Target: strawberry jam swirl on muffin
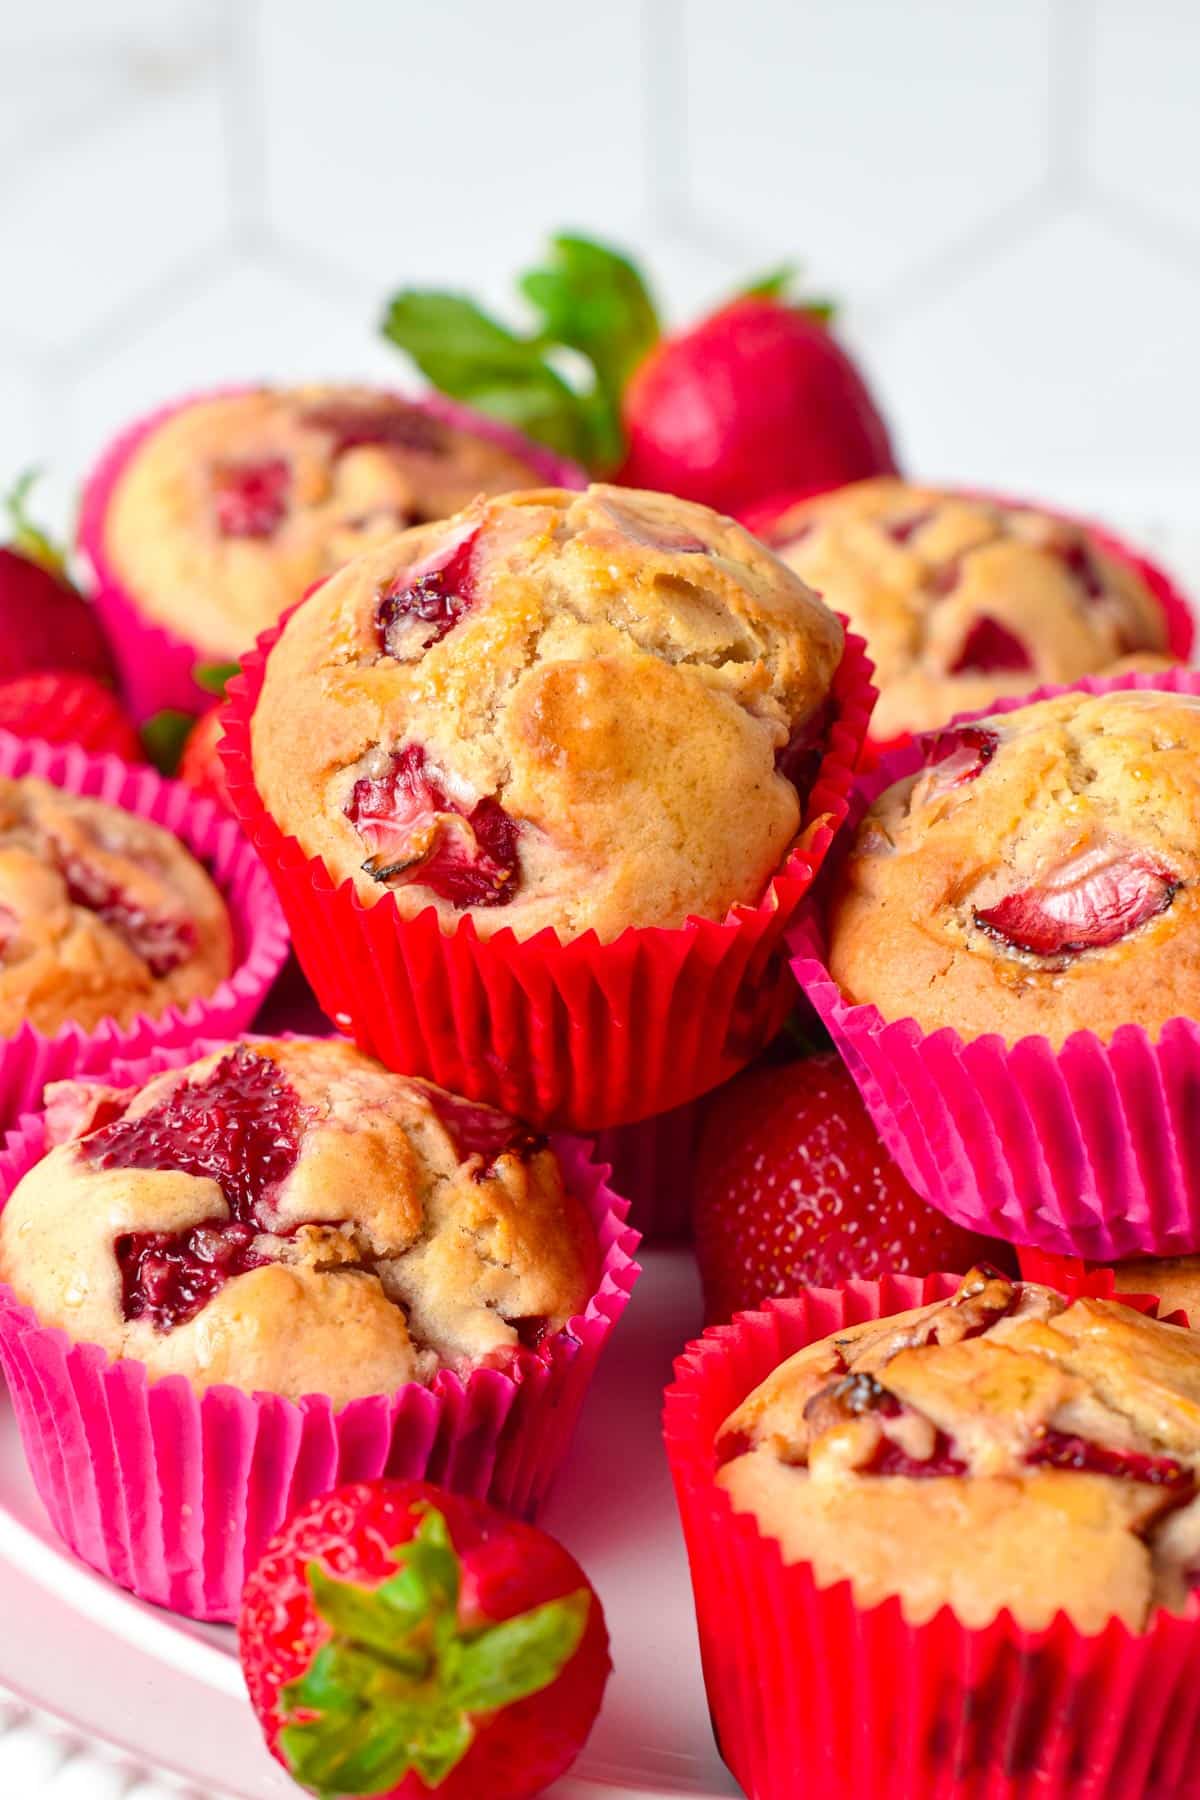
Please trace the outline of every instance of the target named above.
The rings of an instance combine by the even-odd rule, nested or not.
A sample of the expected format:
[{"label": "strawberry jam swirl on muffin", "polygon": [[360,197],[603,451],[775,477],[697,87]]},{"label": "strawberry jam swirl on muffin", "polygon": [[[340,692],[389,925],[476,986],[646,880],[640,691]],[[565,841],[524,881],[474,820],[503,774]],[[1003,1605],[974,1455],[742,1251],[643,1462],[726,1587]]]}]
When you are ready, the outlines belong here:
[{"label": "strawberry jam swirl on muffin", "polygon": [[881,793],[864,817],[843,868],[829,916],[829,969],[848,1000],[875,1003],[886,1020],[914,1016],[927,1031],[950,1025],[967,1038],[997,1031],[1009,1042],[1036,1032],[1058,1046],[1075,1030],[1089,1028],[1105,1039],[1126,1022],[1155,1033],[1173,1016],[1200,1018],[1200,839],[1200,699],[1165,690],[1068,694],[933,734],[926,742],[926,767]]},{"label": "strawberry jam swirl on muffin", "polygon": [[158,825],[110,804],[60,790],[38,777],[0,780],[0,1036],[12,1036],[26,1023],[49,1035],[70,1021],[87,1031],[110,1019],[122,1026],[212,993],[231,972],[234,937],[225,904],[206,872],[182,844]]},{"label": "strawberry jam swirl on muffin", "polygon": [[198,1391],[217,1383],[286,1395],[328,1394],[336,1404],[485,1364],[505,1365],[520,1348],[535,1349],[587,1306],[598,1262],[595,1234],[582,1203],[565,1191],[557,1158],[544,1140],[504,1115],[395,1074],[338,1040],[240,1042],[128,1092],[72,1081],[48,1089],[48,1135],[55,1147],[19,1183],[0,1218],[0,1276],[44,1324],[145,1364],[151,1375],[184,1374]]},{"label": "strawberry jam swirl on muffin", "polygon": [[509,926],[520,937],[550,925],[566,939],[592,928],[607,941],[629,926],[679,926],[691,915],[722,919],[734,903],[756,901],[795,838],[828,725],[828,693],[844,647],[841,625],[813,594],[742,528],[703,507],[658,495],[597,486],[580,495],[553,489],[479,502],[445,523],[412,531],[343,570],[295,612],[270,656],[251,734],[257,791],[278,825],[369,906],[391,893],[405,918],[434,905],[448,928],[468,913],[481,936]]},{"label": "strawberry jam swirl on muffin", "polygon": [[856,484],[793,506],[773,524],[768,536],[783,558],[866,638],[881,693],[871,727],[877,740],[936,727],[958,712],[982,710],[996,699],[1078,679],[1134,658],[1141,666],[1167,662],[1167,628],[1161,606],[1135,570],[1104,551],[1083,528],[1040,512],[881,478]]},{"label": "strawberry jam swirl on muffin", "polygon": [[196,401],[171,414],[136,448],[115,487],[105,520],[105,551],[113,571],[147,617],[174,630],[209,656],[226,658],[242,652],[312,585],[361,551],[416,523],[444,517],[482,493],[496,493],[540,482],[539,471],[508,448],[386,392],[358,387],[315,386],[255,391]]},{"label": "strawberry jam swirl on muffin", "polygon": [[850,1327],[792,1356],[752,1393],[718,1433],[719,1482],[792,1562],[811,1562],[821,1586],[848,1579],[861,1607],[898,1595],[909,1623],[923,1623],[946,1603],[968,1627],[984,1627],[1005,1607],[1026,1630],[1042,1629],[1061,1608],[1081,1631],[1095,1632],[1113,1615],[1140,1630],[1155,1606],[1184,1608],[1200,1566],[1200,1336],[1107,1299],[1066,1300],[1047,1287],[1015,1283],[981,1266],[971,1271],[954,1297],[907,1313]]}]

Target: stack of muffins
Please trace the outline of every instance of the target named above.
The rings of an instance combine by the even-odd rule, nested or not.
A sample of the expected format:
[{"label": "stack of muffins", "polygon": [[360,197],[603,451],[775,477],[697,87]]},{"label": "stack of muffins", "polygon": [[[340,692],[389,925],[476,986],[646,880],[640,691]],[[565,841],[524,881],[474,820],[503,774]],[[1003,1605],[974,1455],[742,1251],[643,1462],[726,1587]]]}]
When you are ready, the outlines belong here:
[{"label": "stack of muffins", "polygon": [[[357,388],[235,391],[175,405],[122,435],[88,487],[82,537],[133,707],[196,704],[195,664],[237,657],[221,749],[234,821],[172,783],[105,758],[0,740],[0,1064],[11,1131],[0,1159],[0,1354],[40,1494],[77,1554],[142,1596],[209,1620],[233,1617],[246,1570],[290,1509],[344,1479],[420,1475],[530,1513],[560,1466],[592,1372],[637,1277],[621,1174],[642,1178],[640,1223],[671,1222],[663,1166],[684,1163],[694,1105],[770,1042],[803,988],[843,1055],[885,1140],[914,1187],[958,1221],[1025,1246],[1025,1281],[978,1269],[812,1291],[711,1333],[682,1358],[665,1432],[692,1562],[709,1694],[724,1754],[755,1800],[799,1792],[1174,1793],[1199,1746],[1195,1572],[1200,1566],[1200,1334],[1113,1295],[1133,1278],[1089,1265],[1156,1255],[1137,1288],[1189,1304],[1200,1231],[1198,866],[1200,678],[1185,669],[1191,616],[1166,577],[1105,534],[1023,504],[875,481],[782,509],[751,531],[692,502],[600,484],[462,409]],[[266,999],[289,939],[321,1013],[291,1037]]]}]

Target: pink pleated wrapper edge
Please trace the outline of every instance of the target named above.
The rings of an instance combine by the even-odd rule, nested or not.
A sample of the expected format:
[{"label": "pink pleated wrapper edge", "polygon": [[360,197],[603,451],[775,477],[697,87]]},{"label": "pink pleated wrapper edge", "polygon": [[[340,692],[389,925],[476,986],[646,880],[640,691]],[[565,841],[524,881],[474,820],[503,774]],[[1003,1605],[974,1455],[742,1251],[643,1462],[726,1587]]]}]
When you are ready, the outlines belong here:
[{"label": "pink pleated wrapper edge", "polygon": [[818,1587],[811,1563],[784,1563],[780,1548],[716,1483],[715,1433],[728,1415],[782,1360],[843,1326],[920,1305],[955,1291],[958,1277],[936,1276],[850,1283],[838,1290],[813,1289],[706,1333],[681,1356],[665,1402],[664,1435],[689,1555],[706,1686],[719,1749],[751,1800],[846,1800],[846,1796],[918,1796],[926,1800],[1192,1800],[1200,1791],[1200,1621],[1159,1611],[1139,1635],[1114,1620],[1095,1636],[1083,1635],[1061,1612],[1041,1631],[1024,1630],[1004,1611],[985,1629],[968,1629],[947,1606],[924,1625],[908,1625],[896,1598],[867,1609],[856,1605],[849,1581]]},{"label": "pink pleated wrapper edge", "polygon": [[[105,450],[84,487],[77,540],[90,565],[96,582],[93,599],[119,663],[126,702],[137,723],[165,708],[200,714],[212,705],[212,695],[195,683],[195,665],[213,660],[177,633],[147,617],[124,586],[107,555],[104,538],[105,518],[113,492],[129,460],[149,435],[177,413],[204,402],[254,391],[251,384],[240,384],[192,394],[157,409],[127,427]],[[445,424],[471,432],[525,459],[549,485],[579,489],[587,485],[585,471],[499,422],[436,394],[395,396]]]},{"label": "pink pleated wrapper edge", "polygon": [[[1167,1022],[1156,1040],[1135,1024],[1120,1027],[1108,1043],[1089,1031],[1076,1032],[1057,1050],[1040,1034],[1007,1044],[996,1034],[965,1040],[949,1026],[927,1034],[912,1017],[885,1022],[875,1006],[849,1004],[828,974],[819,911],[810,905],[789,937],[793,972],[842,1053],[889,1151],[918,1192],[962,1225],[1048,1251],[1106,1262],[1130,1256],[1182,1254],[1200,1246],[1200,1022],[1180,1017]],[[1045,688],[968,717],[989,717],[1061,693],[1157,689],[1200,695],[1200,671],[1174,669]],[[920,743],[893,752],[859,786],[851,826],[880,791],[921,765]]]},{"label": "pink pleated wrapper edge", "polygon": [[469,915],[447,933],[432,906],[411,920],[401,918],[391,893],[364,907],[348,880],[337,888],[326,867],[278,828],[258,796],[253,777],[250,726],[269,654],[287,621],[263,636],[229,689],[222,746],[231,803],[271,873],[290,922],[295,952],[327,1016],[388,1067],[427,1078],[537,1124],[590,1132],[634,1122],[684,1105],[737,1072],[777,1032],[792,1004],[783,939],[843,823],[875,693],[862,640],[850,633],[831,690],[836,709],[795,848],[757,903],[735,906],[724,920],[692,918],[680,928],[632,927],[607,944],[590,931],[564,944],[551,928],[521,940],[508,928],[481,940]]},{"label": "pink pleated wrapper edge", "polygon": [[596,1134],[596,1158],[610,1165],[612,1185],[630,1202],[630,1222],[647,1242],[660,1243],[685,1240],[691,1234],[691,1203],[695,1153],[703,1114],[703,1102],[693,1102],[631,1125],[613,1127]]},{"label": "pink pleated wrapper edge", "polygon": [[45,1082],[78,1073],[101,1072],[117,1059],[137,1058],[164,1044],[189,1044],[200,1038],[235,1035],[252,1021],[285,960],[289,943],[286,922],[266,871],[235,823],[225,812],[179,783],[166,780],[149,767],[129,765],[110,754],[89,754],[73,746],[53,746],[0,731],[0,777],[38,776],[69,792],[93,796],[157,823],[173,833],[208,869],[229,910],[235,938],[235,970],[209,997],[170,1007],[155,1018],[142,1016],[124,1028],[109,1020],[90,1033],[71,1023],[48,1035],[25,1023],[13,1037],[0,1041],[0,1128],[37,1106]]},{"label": "pink pleated wrapper edge", "polygon": [[[76,1556],[143,1599],[205,1621],[235,1620],[245,1578],[273,1534],[296,1507],[344,1482],[385,1476],[429,1479],[460,1493],[486,1498],[519,1517],[535,1515],[565,1457],[596,1364],[641,1272],[634,1258],[639,1238],[626,1224],[627,1203],[607,1186],[607,1173],[580,1139],[554,1137],[567,1186],[585,1204],[596,1228],[600,1255],[599,1282],[584,1311],[537,1351],[519,1351],[513,1372],[477,1368],[464,1378],[443,1370],[429,1387],[416,1383],[336,1408],[326,1395],[292,1400],[219,1386],[197,1395],[182,1375],[152,1380],[137,1360],[114,1360],[98,1345],[72,1342],[62,1330],[42,1326],[6,1285],[0,1284],[0,1356],[33,1480],[55,1528]],[[0,1156],[0,1211],[20,1178],[45,1153],[44,1119],[30,1114],[8,1136]],[[170,1050],[119,1066],[118,1080],[135,1083],[215,1047],[210,1044]]]}]

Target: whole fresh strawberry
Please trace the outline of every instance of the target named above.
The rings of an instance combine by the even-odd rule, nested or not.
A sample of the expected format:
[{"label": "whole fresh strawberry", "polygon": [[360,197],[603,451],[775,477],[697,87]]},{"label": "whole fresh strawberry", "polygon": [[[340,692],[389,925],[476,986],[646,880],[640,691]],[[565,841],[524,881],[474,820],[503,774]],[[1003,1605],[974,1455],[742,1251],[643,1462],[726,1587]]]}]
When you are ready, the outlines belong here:
[{"label": "whole fresh strawberry", "polygon": [[[421,290],[402,290],[389,304],[383,330],[438,388],[519,428],[597,473],[635,486],[666,491],[739,514],[787,491],[794,497],[896,469],[888,431],[862,376],[831,330],[829,305],[789,301],[790,270],[769,277],[689,329],[664,338],[651,294],[634,263],[611,248],[575,236],[552,238],[547,263],[520,278],[521,295],[537,316],[536,329],[525,335],[509,330],[461,295]],[[569,380],[566,367],[588,371]]]},{"label": "whole fresh strawberry", "polygon": [[5,502],[10,520],[9,542],[0,547],[0,680],[47,669],[64,669],[89,674],[108,684],[115,680],[112,658],[96,613],[67,577],[64,558],[29,517],[25,505],[35,477],[31,472],[18,482]]},{"label": "whole fresh strawberry", "polygon": [[768,1297],[785,1296],[807,1285],[837,1285],[854,1278],[876,1279],[887,1273],[963,1272],[980,1260],[1009,1264],[1009,1252],[951,1222],[916,1195],[884,1148],[846,1068],[835,1054],[829,1053],[783,1063],[763,1063],[731,1081],[709,1104],[697,1151],[693,1219],[708,1324],[726,1321],[735,1311],[753,1309]]},{"label": "whole fresh strawberry", "polygon": [[0,728],[26,738],[38,738],[54,744],[76,744],[88,752],[110,752],[130,762],[143,760],[141,746],[132,723],[110,689],[89,674],[49,669],[0,681]]},{"label": "whole fresh strawberry", "polygon": [[272,1752],[300,1785],[325,1798],[368,1794],[405,1800],[521,1800],[538,1793],[570,1766],[591,1731],[610,1670],[607,1632],[599,1600],[574,1559],[549,1536],[480,1502],[450,1495],[422,1482],[380,1481],[347,1486],[301,1509],[275,1538],[245,1585],[238,1647],[250,1697]]}]

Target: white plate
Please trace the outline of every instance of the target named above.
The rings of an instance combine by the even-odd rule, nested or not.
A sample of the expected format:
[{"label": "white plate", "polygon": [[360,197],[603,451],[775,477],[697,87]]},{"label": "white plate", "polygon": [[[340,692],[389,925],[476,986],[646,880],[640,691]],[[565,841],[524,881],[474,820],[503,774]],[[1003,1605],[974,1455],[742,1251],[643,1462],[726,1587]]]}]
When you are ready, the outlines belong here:
[{"label": "white plate", "polygon": [[[21,1703],[0,1708],[0,1793],[7,1800],[116,1800],[135,1792],[141,1800],[161,1781],[213,1800],[285,1800],[298,1792],[267,1755],[244,1693],[230,1629],[193,1625],[136,1601],[74,1560],[53,1535],[27,1476],[10,1407],[0,1398],[0,1685]],[[698,1292],[690,1257],[683,1250],[645,1253],[645,1273],[602,1361],[567,1468],[541,1522],[576,1554],[601,1594],[611,1632],[614,1668],[601,1717],[572,1774],[550,1791],[553,1800],[659,1800],[680,1795],[712,1800],[737,1793],[713,1747],[700,1670],[685,1558],[659,1433],[661,1401],[673,1357],[699,1326]]]}]

